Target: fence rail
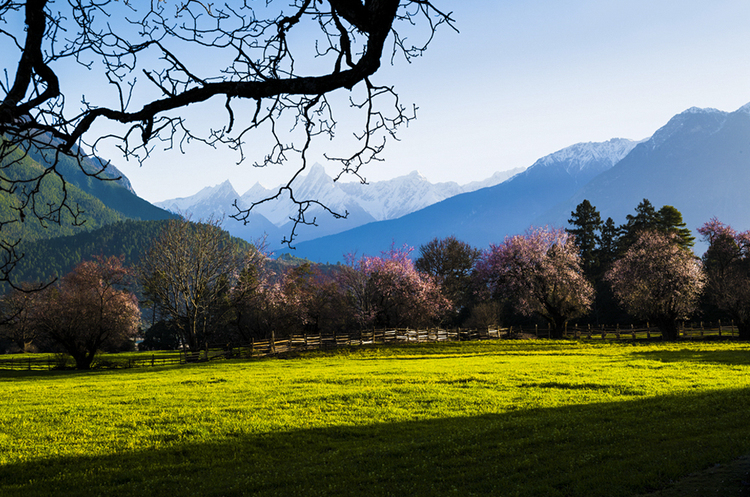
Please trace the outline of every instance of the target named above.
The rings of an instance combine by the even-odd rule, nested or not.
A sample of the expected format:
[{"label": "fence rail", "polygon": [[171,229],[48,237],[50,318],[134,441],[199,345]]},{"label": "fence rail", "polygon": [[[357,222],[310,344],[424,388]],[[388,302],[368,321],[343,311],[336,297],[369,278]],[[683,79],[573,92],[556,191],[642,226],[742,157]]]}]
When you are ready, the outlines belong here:
[{"label": "fence rail", "polygon": [[[483,330],[443,329],[413,330],[408,328],[366,331],[334,334],[304,334],[257,340],[242,344],[210,345],[199,351],[164,354],[149,353],[129,354],[125,357],[103,356],[96,361],[95,366],[106,368],[126,368],[164,366],[222,359],[262,357],[300,351],[392,343],[418,343],[448,341],[470,341],[509,338],[548,338],[552,336],[549,327],[527,326],[511,326],[513,327]],[[586,326],[566,325],[563,337],[596,340],[628,340],[661,339],[660,329],[648,324],[644,326]],[[20,357],[0,356],[0,370],[47,370],[68,368],[74,366],[70,358],[50,354],[24,355]],[[685,323],[679,330],[680,338],[689,339],[703,337],[737,337],[737,330],[733,323]]]}]

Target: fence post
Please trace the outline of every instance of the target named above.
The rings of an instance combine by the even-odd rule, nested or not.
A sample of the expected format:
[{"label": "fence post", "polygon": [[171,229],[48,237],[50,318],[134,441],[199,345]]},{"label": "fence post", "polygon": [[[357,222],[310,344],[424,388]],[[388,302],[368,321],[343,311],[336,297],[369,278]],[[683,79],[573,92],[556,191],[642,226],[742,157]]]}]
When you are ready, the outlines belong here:
[{"label": "fence post", "polygon": [[721,320],[719,320],[719,337],[723,336],[722,335],[722,329]]},{"label": "fence post", "polygon": [[276,351],[275,346],[275,330],[272,330],[271,333],[271,353],[274,354],[275,354]]}]

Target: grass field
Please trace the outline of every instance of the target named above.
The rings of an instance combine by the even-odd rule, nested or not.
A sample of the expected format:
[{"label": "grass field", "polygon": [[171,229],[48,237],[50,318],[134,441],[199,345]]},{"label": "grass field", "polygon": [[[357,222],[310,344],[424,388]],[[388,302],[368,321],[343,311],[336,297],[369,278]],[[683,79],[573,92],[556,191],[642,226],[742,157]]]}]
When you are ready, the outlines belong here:
[{"label": "grass field", "polygon": [[217,362],[169,367],[87,372],[63,371],[0,372],[0,496],[137,495],[429,495],[610,496],[642,494],[669,485],[670,481],[750,452],[750,344],[713,341],[666,344],[592,343],[573,341],[492,341],[346,349],[308,353],[290,358]]}]

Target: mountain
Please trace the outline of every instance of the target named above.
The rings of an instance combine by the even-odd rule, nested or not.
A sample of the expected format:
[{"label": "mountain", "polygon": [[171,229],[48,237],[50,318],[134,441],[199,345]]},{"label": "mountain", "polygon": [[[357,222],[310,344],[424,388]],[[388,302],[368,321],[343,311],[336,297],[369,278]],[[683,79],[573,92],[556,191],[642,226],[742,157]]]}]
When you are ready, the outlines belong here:
[{"label": "mountain", "polygon": [[[486,180],[461,186],[454,182],[432,184],[417,171],[394,179],[367,184],[334,182],[321,165],[315,163],[306,175],[299,177],[293,186],[295,199],[300,200],[314,200],[326,206],[334,212],[342,215],[348,213],[346,219],[337,219],[315,202],[311,205],[306,213],[307,220],[315,219],[316,226],[297,226],[297,242],[342,232],[371,222],[397,218],[458,194],[497,184],[522,171],[522,168],[496,173]],[[289,193],[280,186],[274,189],[269,189],[258,183],[240,197],[229,181],[219,185],[205,188],[193,196],[163,201],[155,204],[176,213],[190,214],[193,219],[213,217],[227,217],[238,212],[233,205],[236,200],[238,207],[246,209],[254,203],[281,192],[280,199],[259,204],[252,211],[245,225],[228,218],[223,226],[233,235],[251,240],[267,233],[269,242],[277,244],[284,237],[291,233],[292,225],[290,218],[297,209],[289,199]]]},{"label": "mountain", "polygon": [[[57,176],[47,174],[42,181],[34,205],[26,205],[23,210],[25,217],[24,222],[14,222],[3,226],[3,239],[10,241],[21,239],[28,241],[71,235],[126,219],[168,219],[175,215],[152,205],[136,196],[126,178],[119,178],[120,174],[114,167],[107,168],[106,180],[100,180],[89,176],[99,170],[93,159],[84,159],[80,166],[74,159],[61,155],[55,169],[66,181],[67,204],[80,212],[78,223],[83,222],[82,226],[73,226],[73,216],[64,209],[60,214],[60,222],[40,222],[35,214],[42,214],[52,206],[59,206],[63,199],[62,183]],[[6,157],[2,166],[4,177],[11,181],[21,181],[41,176],[49,164],[46,157],[40,153],[32,151],[27,155],[17,150]],[[8,184],[3,180],[4,189],[0,193],[0,220],[15,219],[21,200],[17,194],[6,191]]]},{"label": "mountain", "polygon": [[634,213],[634,208],[645,197],[658,209],[663,205],[672,205],[681,211],[688,228],[693,231],[714,216],[723,222],[741,230],[750,229],[750,196],[746,193],[750,180],[750,103],[734,112],[729,113],[713,109],[692,108],[674,117],[648,140],[639,144],[620,162],[588,183],[571,197],[538,217],[536,222],[565,225],[570,212],[584,199],[588,199],[600,211],[603,220],[610,216],[617,224],[624,223],[626,215]]},{"label": "mountain", "polygon": [[[111,163],[95,156],[85,156],[80,161],[60,153],[56,169],[68,184],[99,200],[107,207],[117,212],[127,219],[156,220],[174,217],[162,209],[137,196],[128,179]],[[45,153],[32,147],[29,151],[29,158],[39,165],[49,165],[52,159],[49,152]]]},{"label": "mountain", "polygon": [[638,143],[628,139],[614,139],[601,143],[580,143],[541,158],[526,170],[497,185],[452,197],[397,219],[368,224],[339,234],[299,243],[293,254],[316,261],[340,261],[345,253],[353,252],[373,254],[386,249],[393,243],[420,246],[435,237],[454,236],[477,247],[486,247],[489,243],[502,241],[504,235],[522,232],[531,225],[532,221],[556,205],[568,199],[593,178],[611,168],[631,151]]}]

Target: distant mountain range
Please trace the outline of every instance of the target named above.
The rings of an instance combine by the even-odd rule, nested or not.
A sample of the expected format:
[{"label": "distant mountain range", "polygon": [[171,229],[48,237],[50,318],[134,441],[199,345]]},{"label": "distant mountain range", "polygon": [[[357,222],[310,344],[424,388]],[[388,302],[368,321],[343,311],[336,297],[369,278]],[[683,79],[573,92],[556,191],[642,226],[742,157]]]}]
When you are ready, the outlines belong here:
[{"label": "distant mountain range", "polygon": [[[606,142],[577,144],[543,158],[522,173],[496,186],[456,196],[397,219],[369,224],[340,234],[300,243],[294,254],[320,261],[336,261],[349,252],[372,253],[387,249],[393,243],[418,247],[434,238],[452,235],[480,248],[502,241],[505,236],[520,233],[532,225],[549,225],[567,227],[571,212],[582,200],[587,199],[600,211],[604,219],[611,216],[617,224],[623,223],[642,199],[647,198],[657,207],[672,205],[682,212],[688,228],[693,231],[714,216],[740,230],[750,229],[750,196],[746,193],[750,182],[750,104],[730,113],[711,109],[691,108],[673,118],[649,139],[639,143],[628,140],[616,139]],[[695,251],[700,254],[705,248],[699,242]]]},{"label": "distant mountain range", "polygon": [[[432,184],[417,171],[394,179],[366,184],[334,182],[321,165],[315,163],[306,175],[300,176],[293,186],[296,199],[316,199],[339,214],[349,213],[346,219],[336,219],[319,207],[312,208],[308,215],[315,216],[318,226],[299,226],[297,242],[346,231],[368,223],[398,218],[453,196],[498,184],[523,171],[521,168],[496,173],[486,180],[463,185],[453,182]],[[187,214],[194,220],[229,216],[237,212],[234,203],[245,210],[253,203],[276,194],[280,187],[268,189],[258,183],[242,195],[238,194],[228,180],[219,185],[204,188],[193,196],[168,200],[155,204],[174,213]],[[290,218],[295,208],[286,196],[280,200],[262,204],[253,209],[248,223],[244,224],[227,218],[223,227],[233,235],[250,241],[267,234],[269,243],[278,245],[281,239],[292,231]]]},{"label": "distant mountain range", "polygon": [[[321,166],[314,166],[294,184],[296,198],[317,199],[338,211],[349,211],[349,218],[341,221],[321,212],[318,216],[319,227],[306,227],[292,254],[320,262],[337,262],[347,253],[376,254],[394,244],[418,247],[436,237],[454,236],[479,248],[501,242],[505,236],[522,232],[532,225],[567,226],[571,211],[586,198],[601,212],[603,219],[611,217],[620,225],[644,197],[658,207],[671,204],[682,212],[688,227],[693,231],[714,216],[740,230],[750,229],[750,196],[746,195],[750,179],[750,104],[734,112],[692,108],[674,117],[650,138],[640,142],[619,138],[600,143],[579,143],[539,159],[528,168],[497,174],[483,182],[460,186],[455,183],[431,184],[417,172],[387,181],[365,185],[333,182]],[[84,209],[87,222],[83,231],[101,230],[103,226],[128,219],[155,220],[173,217],[175,212],[191,215],[194,220],[231,214],[235,199],[242,208],[277,191],[258,184],[240,196],[229,182],[206,188],[191,197],[158,203],[171,213],[137,197],[125,177],[115,181],[99,182],[82,173],[76,164],[64,162],[58,168],[69,182],[69,196]],[[247,226],[229,219],[224,225],[232,235],[251,241],[266,233],[273,244],[289,233],[289,203],[279,202],[260,205]],[[60,237],[82,231],[65,223],[44,228],[28,221],[4,227],[5,236],[23,235],[25,246],[33,240]],[[33,253],[36,261],[50,260],[45,254],[51,250],[64,254],[65,267],[79,258],[79,248],[68,254],[58,243]],[[108,252],[117,253],[116,240],[132,238],[136,235],[113,235],[105,230],[101,232]],[[44,157],[26,158],[22,167],[40,171]],[[0,194],[0,211],[13,208],[13,195]],[[86,248],[105,244],[95,237],[85,243]],[[58,192],[49,184],[48,200],[53,201]],[[110,178],[120,174],[113,167]],[[97,163],[87,164],[83,168],[94,168]]]},{"label": "distant mountain range", "polygon": [[[750,186],[750,103],[732,113],[711,109],[692,108],[674,117],[648,140],[639,144],[624,158],[613,167],[594,178],[569,198],[533,220],[535,224],[565,225],[570,213],[583,199],[587,199],[600,210],[603,220],[610,216],[618,223],[624,222],[625,215],[632,213],[634,208],[643,198],[647,198],[658,208],[663,205],[672,205],[681,211],[688,228],[693,231],[714,216],[723,222],[741,230],[750,229],[750,196],[747,191]],[[696,252],[702,253],[705,247],[698,243]]]},{"label": "distant mountain range", "polygon": [[537,218],[552,208],[568,199],[588,182],[603,172],[610,169],[632,151],[638,142],[620,138],[601,143],[579,143],[537,160],[531,167],[500,184],[452,197],[397,219],[368,224],[339,234],[299,243],[292,253],[316,261],[339,261],[345,254],[354,252],[371,254],[386,250],[393,244],[406,244],[417,247],[436,237],[453,236],[476,247],[485,248],[492,242],[500,243],[505,235],[523,232]]}]

